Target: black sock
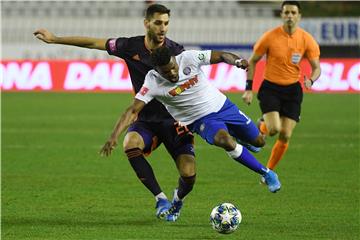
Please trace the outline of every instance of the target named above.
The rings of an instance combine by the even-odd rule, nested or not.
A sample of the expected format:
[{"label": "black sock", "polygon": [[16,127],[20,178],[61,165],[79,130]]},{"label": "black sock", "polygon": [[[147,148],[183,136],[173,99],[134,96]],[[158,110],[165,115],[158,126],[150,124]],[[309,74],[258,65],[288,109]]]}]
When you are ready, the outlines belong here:
[{"label": "black sock", "polygon": [[127,150],[125,152],[132,167],[140,180],[153,194],[155,196],[162,192],[160,187],[156,179],[153,171],[152,168],[145,158],[144,158],[142,150],[138,148],[135,148]]},{"label": "black sock", "polygon": [[196,177],[196,173],[195,175],[187,177],[185,177],[181,176],[179,179],[178,184],[179,182],[178,190],[177,194],[180,199],[183,199],[193,188],[195,181]]}]

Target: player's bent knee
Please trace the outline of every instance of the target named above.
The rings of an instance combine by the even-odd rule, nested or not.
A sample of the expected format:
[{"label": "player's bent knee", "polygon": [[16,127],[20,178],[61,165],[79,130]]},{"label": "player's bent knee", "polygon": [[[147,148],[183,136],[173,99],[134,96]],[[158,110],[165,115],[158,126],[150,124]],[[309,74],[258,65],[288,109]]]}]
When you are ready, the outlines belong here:
[{"label": "player's bent knee", "polygon": [[180,171],[180,175],[184,177],[190,177],[196,174],[196,171],[193,169],[187,169],[184,171]]},{"label": "player's bent knee", "polygon": [[188,177],[192,176],[196,174],[196,167],[195,160],[194,156],[185,154],[181,154],[177,159],[177,165],[179,172],[181,176]]},{"label": "player's bent knee", "polygon": [[291,135],[291,133],[280,132],[279,137],[279,138],[282,142],[286,142],[285,143],[290,141]]},{"label": "player's bent knee", "polygon": [[257,138],[256,138],[254,142],[250,143],[254,146],[257,147],[263,147],[265,144],[265,139],[264,135],[260,134],[259,134]]},{"label": "player's bent knee", "polygon": [[229,134],[229,133],[224,130],[221,130],[215,135],[214,140],[214,145],[224,148],[226,151],[230,151],[234,149],[236,145],[235,141],[233,139]]},{"label": "player's bent knee", "polygon": [[128,132],[130,133],[127,133],[124,139],[123,144],[124,151],[135,148],[138,148],[142,150],[144,149],[144,141],[141,136],[140,134],[136,133]]},{"label": "player's bent knee", "polygon": [[273,127],[269,128],[268,132],[269,130],[269,135],[272,136],[273,136],[279,133],[280,129],[281,128],[274,127]]}]

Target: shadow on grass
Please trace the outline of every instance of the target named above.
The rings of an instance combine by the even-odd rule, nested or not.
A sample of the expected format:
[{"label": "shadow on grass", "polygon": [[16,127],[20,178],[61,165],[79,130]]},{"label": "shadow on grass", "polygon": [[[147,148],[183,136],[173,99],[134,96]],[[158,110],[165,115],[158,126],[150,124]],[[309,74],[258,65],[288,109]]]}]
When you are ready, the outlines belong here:
[{"label": "shadow on grass", "polygon": [[98,220],[64,219],[65,218],[59,219],[52,219],[48,218],[46,219],[32,218],[13,218],[9,219],[9,218],[2,219],[2,228],[6,228],[8,226],[14,227],[15,226],[67,226],[71,227],[80,226],[91,227],[91,226],[95,227],[104,226],[133,226],[137,225],[137,226],[141,225],[146,226],[156,225],[159,221],[146,219],[132,220],[105,220],[107,219],[102,220]]},{"label": "shadow on grass", "polygon": [[64,219],[66,218],[59,219],[43,218],[25,217],[20,218],[2,218],[2,228],[12,227],[17,226],[67,226],[71,227],[80,226],[90,227],[109,226],[113,226],[117,227],[122,226],[148,226],[161,225],[165,224],[167,227],[182,228],[195,228],[193,227],[202,228],[208,228],[211,226],[209,224],[199,223],[187,223],[182,221],[172,222],[166,222],[166,221],[154,218],[146,218],[125,220],[117,219],[92,220],[82,219]]}]

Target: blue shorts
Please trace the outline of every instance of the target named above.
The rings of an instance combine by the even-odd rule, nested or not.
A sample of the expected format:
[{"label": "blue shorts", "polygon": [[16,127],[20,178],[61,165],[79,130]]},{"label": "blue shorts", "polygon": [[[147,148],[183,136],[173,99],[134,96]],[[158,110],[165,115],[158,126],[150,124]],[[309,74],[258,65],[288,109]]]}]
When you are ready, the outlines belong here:
[{"label": "blue shorts", "polygon": [[253,141],[258,137],[259,133],[258,129],[252,120],[239,110],[239,108],[228,99],[227,99],[222,108],[218,112],[210,114],[199,119],[193,123],[188,126],[191,131],[195,132],[201,136],[205,140],[210,144],[214,145],[214,138],[217,132],[221,129],[228,131],[230,135],[245,142],[251,143]]},{"label": "blue shorts", "polygon": [[183,132],[179,133],[173,119],[169,119],[167,120],[163,120],[159,122],[136,121],[128,128],[127,132],[136,132],[142,136],[145,146],[143,150],[145,155],[149,155],[154,150],[162,143],[175,161],[179,155],[183,154],[187,154],[195,156],[193,144],[194,142],[193,135],[189,132]]}]

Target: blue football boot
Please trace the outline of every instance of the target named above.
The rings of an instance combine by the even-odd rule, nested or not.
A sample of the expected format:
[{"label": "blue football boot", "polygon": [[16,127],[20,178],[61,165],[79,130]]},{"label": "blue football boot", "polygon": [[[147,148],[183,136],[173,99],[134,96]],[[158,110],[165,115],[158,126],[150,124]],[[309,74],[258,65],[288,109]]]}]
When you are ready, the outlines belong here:
[{"label": "blue football boot", "polygon": [[[164,220],[174,222],[177,220],[180,215],[180,211],[183,205],[183,201],[181,200],[175,200],[175,197],[172,201],[171,207],[170,208],[167,213]],[[177,195],[177,188],[174,192],[174,197],[176,193]]]},{"label": "blue football boot", "polygon": [[172,205],[168,199],[166,199],[160,198],[156,203],[156,207],[155,205],[156,211],[156,216],[161,219],[164,219],[166,217],[167,213],[172,206]]},{"label": "blue football boot", "polygon": [[166,217],[165,215],[165,220],[168,221],[175,222],[178,218],[180,215],[180,211],[183,205],[183,203],[180,199],[180,201],[173,201],[171,207],[167,213]]},{"label": "blue football boot", "polygon": [[276,173],[269,169],[268,170],[263,176],[264,180],[266,185],[267,185],[270,192],[275,193],[280,190],[281,186],[281,184]]}]

